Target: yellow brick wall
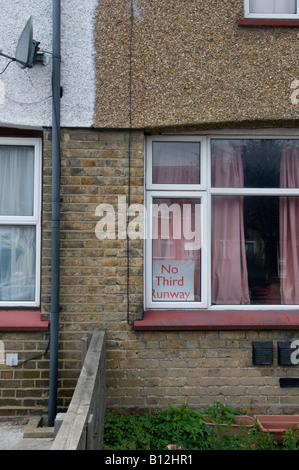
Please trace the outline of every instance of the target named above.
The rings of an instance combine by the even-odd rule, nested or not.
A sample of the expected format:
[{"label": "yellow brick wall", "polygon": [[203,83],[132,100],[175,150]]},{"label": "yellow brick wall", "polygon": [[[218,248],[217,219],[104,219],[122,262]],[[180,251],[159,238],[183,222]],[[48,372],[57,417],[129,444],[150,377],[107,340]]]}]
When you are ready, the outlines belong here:
[{"label": "yellow brick wall", "polygon": [[[107,329],[107,369],[108,407],[133,407],[146,408],[187,403],[193,406],[204,406],[218,399],[237,407],[265,411],[280,412],[288,410],[299,411],[296,389],[282,389],[279,385],[279,378],[297,376],[297,366],[283,367],[277,365],[277,341],[296,339],[297,332],[277,331],[208,331],[134,332],[132,325],[133,319],[141,318],[143,310],[143,240],[130,240],[129,247],[126,240],[99,240],[95,235],[95,228],[99,218],[95,216],[96,207],[103,202],[111,204],[117,209],[117,196],[128,196],[129,176],[129,131],[75,130],[64,129],[62,134],[61,241],[61,259],[60,372],[59,405],[65,406],[71,393],[72,387],[79,372],[81,338],[97,327]],[[142,203],[144,195],[144,132],[133,131],[131,137],[131,175],[130,202]],[[272,366],[253,366],[252,361],[252,341],[263,341],[268,339],[274,342],[274,361]],[[44,262],[43,290],[44,296],[43,309],[46,314],[49,307],[49,267],[45,257]],[[44,254],[48,253],[47,240],[50,240],[48,204],[44,214]],[[129,310],[127,291],[128,247],[129,251]],[[44,201],[50,201],[49,190],[45,180]],[[51,161],[45,161],[45,175],[49,170]],[[46,148],[51,144],[46,139]]]},{"label": "yellow brick wall", "polygon": [[[277,341],[299,339],[297,331],[160,331],[134,332],[131,321],[142,318],[143,306],[143,240],[131,240],[128,247],[126,239],[99,240],[94,232],[99,218],[94,214],[98,205],[105,202],[117,207],[118,195],[128,196],[129,154],[129,133],[125,131],[78,130],[62,129],[61,185],[61,280],[58,393],[58,410],[65,410],[72,396],[81,367],[81,340],[96,328],[106,328],[107,334],[107,406],[118,408],[149,408],[186,403],[199,408],[219,400],[243,410],[278,413],[283,412],[299,413],[298,388],[280,388],[279,379],[298,376],[298,366],[279,366],[277,362]],[[38,359],[21,364],[16,368],[0,365],[0,415],[46,413],[48,404],[48,381],[49,353]],[[51,212],[51,133],[45,130],[43,171],[42,304],[42,317],[50,317]],[[20,361],[44,353],[50,335],[39,332],[2,332],[0,337],[5,343],[7,352],[18,352]],[[131,202],[143,203],[144,153],[144,132],[133,131],[131,143]],[[252,362],[252,341],[274,341],[274,365],[255,366]],[[128,261],[127,252],[129,247],[129,309],[127,290]]]},{"label": "yellow brick wall", "polygon": [[[277,341],[290,340],[297,337],[296,333],[279,332],[235,331],[186,331],[184,332],[143,332],[139,334],[125,333],[111,344],[111,349],[108,353],[108,405],[112,407],[136,407],[145,408],[166,407],[170,405],[181,405],[186,403],[193,407],[202,409],[218,400],[244,412],[274,413],[299,413],[298,388],[280,388],[279,377],[296,377],[298,373],[298,366],[277,366]],[[266,341],[273,341],[274,351],[273,365],[252,365],[252,341]]]},{"label": "yellow brick wall", "polygon": [[42,414],[47,412],[48,400],[48,354],[43,355],[47,349],[49,341],[49,334],[40,332],[0,332],[0,339],[3,343],[4,347],[4,361],[7,353],[12,354],[18,353],[18,366],[9,366],[5,364],[0,364],[0,416],[24,416],[37,413]]},{"label": "yellow brick wall", "polygon": [[[60,315],[59,406],[66,406],[81,365],[81,338],[86,336],[96,328],[106,328],[108,332],[108,362],[112,372],[118,367],[118,359],[112,360],[115,355],[113,344],[121,338],[124,342],[132,332],[131,321],[142,316],[143,294],[143,240],[131,240],[128,247],[126,239],[118,239],[116,225],[116,239],[99,240],[95,233],[96,225],[100,218],[95,215],[98,204],[110,204],[118,214],[118,196],[126,196],[128,203],[143,203],[144,145],[144,136],[142,132],[134,132],[129,143],[129,133],[91,130],[62,130],[61,145],[61,228],[60,299],[61,311]],[[51,136],[50,132],[45,135],[43,234],[43,315],[49,314],[50,308],[51,206]],[[128,248],[130,252],[129,262],[130,302],[129,313],[127,305]],[[129,146],[130,148],[130,184],[129,181]],[[131,187],[129,200],[128,193],[129,183]]]}]

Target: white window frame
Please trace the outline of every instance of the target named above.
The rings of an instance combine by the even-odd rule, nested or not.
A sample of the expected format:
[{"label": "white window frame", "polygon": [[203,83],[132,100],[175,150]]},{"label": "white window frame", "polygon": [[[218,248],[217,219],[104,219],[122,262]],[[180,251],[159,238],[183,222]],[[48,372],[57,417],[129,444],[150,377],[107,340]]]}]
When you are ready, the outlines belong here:
[{"label": "white window frame", "polygon": [[293,14],[270,13],[250,13],[249,4],[250,0],[244,0],[244,17],[246,18],[259,19],[257,18],[266,19],[299,19],[299,0],[296,0],[296,7],[297,13]]},{"label": "white window frame", "polygon": [[[160,310],[190,310],[194,309],[217,310],[298,310],[298,305],[265,304],[235,305],[237,304],[212,305],[211,298],[211,204],[213,195],[230,195],[283,196],[299,196],[299,189],[283,188],[211,188],[211,142],[215,139],[227,140],[231,139],[244,140],[265,139],[278,140],[299,139],[298,132],[290,130],[278,130],[235,131],[230,133],[226,131],[212,132],[197,136],[184,136],[185,139],[199,140],[203,143],[201,155],[203,166],[202,172],[205,176],[205,185],[196,190],[193,185],[184,185],[185,191],[180,190],[176,191],[177,185],[153,185],[148,186],[149,165],[151,165],[151,159],[145,160],[145,171],[148,173],[146,177],[145,196],[146,206],[145,231],[146,235],[145,239],[144,288],[144,308]],[[201,288],[202,302],[152,302],[152,242],[151,238],[152,216],[151,206],[153,197],[166,197],[202,198],[202,262],[201,266],[202,272],[202,284]],[[149,155],[149,149],[157,138],[162,138],[167,141],[183,141],[181,136],[152,136],[147,139],[146,146],[147,155]],[[172,190],[167,189],[171,186]]]},{"label": "white window frame", "polygon": [[[207,167],[206,163],[207,141],[206,136],[188,136],[180,135],[172,136],[160,135],[158,136],[149,136],[147,139],[146,152],[147,150],[146,181],[146,223],[145,270],[146,287],[145,294],[145,302],[147,308],[178,309],[186,308],[186,303],[188,309],[207,308],[208,302],[207,294],[208,290],[208,277],[202,274],[207,272],[208,266],[208,225],[203,222],[207,220],[208,215],[207,204],[208,204],[206,191],[207,187]],[[196,198],[201,199],[201,246],[206,248],[202,249],[201,260],[201,302],[156,302],[152,300],[152,236],[151,232],[152,226],[152,202],[155,197],[164,198]],[[200,143],[200,184],[161,184],[152,184],[152,151],[153,143],[158,141],[163,142],[196,142]]]},{"label": "white window frame", "polygon": [[[158,135],[160,136],[152,136],[148,137],[147,154],[147,158],[148,164],[146,170],[146,187],[148,190],[153,189],[159,189],[173,191],[175,185],[169,184],[160,185],[152,183],[152,146],[153,142],[196,142],[200,143],[201,154],[200,157],[200,174],[201,180],[200,184],[190,185],[190,189],[195,190],[201,190],[206,189],[206,176],[207,178],[205,162],[206,144],[206,139],[203,137],[197,136],[169,136],[171,137],[165,136]],[[188,185],[184,184],[176,184],[175,189],[178,190],[186,190]]]},{"label": "white window frame", "polygon": [[[147,308],[179,309],[186,308],[190,309],[207,308],[208,302],[207,294],[208,290],[208,277],[202,274],[207,272],[208,268],[208,224],[204,223],[207,219],[207,196],[206,192],[200,191],[195,192],[191,190],[182,192],[183,191],[163,191],[149,191],[147,195],[146,218],[146,232],[145,264],[146,268],[145,277],[146,281],[145,284],[146,288],[145,295]],[[201,207],[201,293],[201,301],[187,302],[163,302],[153,301],[152,296],[153,283],[152,268],[153,257],[152,254],[152,217],[153,199],[155,198],[169,198],[200,199]]]},{"label": "white window frame", "polygon": [[40,280],[41,258],[41,205],[42,157],[42,141],[38,138],[10,138],[0,137],[0,146],[6,146],[4,145],[15,146],[34,147],[34,198],[33,215],[29,216],[0,216],[0,225],[12,225],[35,226],[36,230],[36,268],[35,291],[35,297],[34,301],[0,301],[0,307],[38,307],[40,304]]}]

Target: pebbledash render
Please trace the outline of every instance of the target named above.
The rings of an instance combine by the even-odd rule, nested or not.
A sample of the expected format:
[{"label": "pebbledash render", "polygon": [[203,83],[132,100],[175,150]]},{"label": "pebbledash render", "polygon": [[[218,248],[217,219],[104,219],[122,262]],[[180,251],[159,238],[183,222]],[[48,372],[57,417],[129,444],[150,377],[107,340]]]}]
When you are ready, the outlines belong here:
[{"label": "pebbledash render", "polygon": [[[107,330],[107,408],[148,409],[187,404],[199,409],[219,400],[243,411],[274,413],[298,413],[299,303],[299,198],[299,79],[296,65],[299,19],[298,1],[280,2],[229,0],[214,3],[201,0],[111,0],[80,2],[73,0],[62,7],[62,49],[60,229],[60,281],[58,411],[67,410],[81,369],[81,343],[96,327]],[[47,413],[49,396],[51,300],[51,203],[52,148],[51,107],[51,57],[48,65],[25,70],[12,63],[0,77],[0,217],[0,416]],[[43,13],[35,1],[25,2],[11,2],[0,20],[5,31],[13,21],[15,36],[9,34],[3,47],[11,50],[26,19],[34,13],[35,36],[47,52],[51,47],[51,0]],[[78,28],[85,41],[74,39],[80,18],[85,28]],[[0,72],[8,62],[0,56]]]}]

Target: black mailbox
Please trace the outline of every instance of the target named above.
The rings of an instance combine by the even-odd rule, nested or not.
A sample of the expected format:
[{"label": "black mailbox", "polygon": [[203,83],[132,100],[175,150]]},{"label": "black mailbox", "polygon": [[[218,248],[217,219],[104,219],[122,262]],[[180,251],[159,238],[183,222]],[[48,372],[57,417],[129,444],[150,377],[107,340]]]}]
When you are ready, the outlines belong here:
[{"label": "black mailbox", "polygon": [[291,354],[295,351],[294,348],[291,348],[292,341],[280,341],[277,343],[278,363],[280,365],[294,365],[291,361]]},{"label": "black mailbox", "polygon": [[269,365],[273,364],[273,343],[270,341],[257,341],[252,343],[252,354],[253,364],[256,365]]}]

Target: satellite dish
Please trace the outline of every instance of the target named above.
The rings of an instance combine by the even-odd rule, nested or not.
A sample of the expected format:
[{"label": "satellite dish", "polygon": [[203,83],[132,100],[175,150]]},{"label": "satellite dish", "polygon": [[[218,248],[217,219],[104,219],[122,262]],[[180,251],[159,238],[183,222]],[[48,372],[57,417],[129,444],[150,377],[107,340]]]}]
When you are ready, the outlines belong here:
[{"label": "satellite dish", "polygon": [[39,52],[39,43],[33,39],[33,20],[31,16],[27,22],[19,38],[17,46],[15,53],[15,57],[11,57],[5,54],[0,51],[0,55],[10,59],[17,62],[17,63],[22,69],[27,68],[33,68],[36,63],[41,63],[44,65],[48,64],[44,53]]},{"label": "satellite dish", "polygon": [[22,68],[32,68],[36,62],[44,62],[44,53],[38,53],[39,49],[39,43],[33,39],[33,20],[31,16],[27,22],[20,36],[17,46],[15,54],[15,58],[18,65]]},{"label": "satellite dish", "polygon": [[32,61],[33,39],[33,21],[31,16],[25,26],[20,36],[15,53],[15,57],[18,65],[22,68],[29,66]]}]

